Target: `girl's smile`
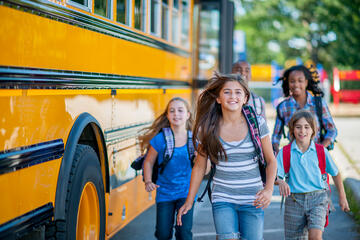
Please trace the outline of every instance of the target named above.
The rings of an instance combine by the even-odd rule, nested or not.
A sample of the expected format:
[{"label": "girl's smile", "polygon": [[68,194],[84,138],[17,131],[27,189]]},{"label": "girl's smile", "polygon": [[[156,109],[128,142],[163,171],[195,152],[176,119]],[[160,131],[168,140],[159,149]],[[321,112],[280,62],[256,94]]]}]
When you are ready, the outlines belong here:
[{"label": "girl's smile", "polygon": [[246,103],[247,97],[243,88],[238,82],[234,81],[230,81],[226,83],[225,83],[219,94],[219,97],[216,99],[217,103],[221,104],[222,108],[225,110],[232,111],[241,110],[242,106]]},{"label": "girl's smile", "polygon": [[171,125],[178,126],[185,125],[190,116],[190,113],[188,112],[186,107],[184,103],[180,101],[174,100],[176,101],[172,101],[169,105],[167,116],[168,119]]},{"label": "girl's smile", "polygon": [[289,89],[294,97],[296,97],[306,93],[306,89],[308,84],[308,80],[305,77],[304,73],[301,71],[294,71],[290,73],[289,78]]}]

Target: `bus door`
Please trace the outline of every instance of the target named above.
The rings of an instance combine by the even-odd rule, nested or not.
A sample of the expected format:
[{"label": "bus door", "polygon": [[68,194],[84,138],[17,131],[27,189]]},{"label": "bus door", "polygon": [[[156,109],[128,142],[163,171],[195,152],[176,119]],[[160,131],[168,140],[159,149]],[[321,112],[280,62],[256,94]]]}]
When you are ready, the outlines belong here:
[{"label": "bus door", "polygon": [[194,10],[194,46],[195,48],[193,72],[194,76],[194,81],[196,88],[201,88],[206,84],[215,71],[223,73],[230,73],[233,59],[233,43],[234,21],[234,5],[232,1],[226,0],[203,0],[196,2]]}]

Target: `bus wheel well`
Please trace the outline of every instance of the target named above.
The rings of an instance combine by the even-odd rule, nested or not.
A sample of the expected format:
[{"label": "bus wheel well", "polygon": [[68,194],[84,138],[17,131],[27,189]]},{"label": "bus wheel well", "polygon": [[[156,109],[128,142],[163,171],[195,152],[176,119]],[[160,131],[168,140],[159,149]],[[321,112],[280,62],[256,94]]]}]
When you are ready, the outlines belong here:
[{"label": "bus wheel well", "polygon": [[89,123],[83,130],[78,141],[78,144],[87,145],[93,148],[99,160],[100,165],[103,171],[105,189],[107,193],[109,190],[109,184],[108,177],[109,179],[108,166],[107,155],[106,151],[106,147],[104,143],[104,139],[103,139],[101,130],[97,124],[93,123]]},{"label": "bus wheel well", "polygon": [[[95,134],[93,127],[91,125],[93,124],[89,123],[84,129],[79,139],[78,144],[87,145],[93,148],[95,151],[98,157],[99,160],[100,158],[100,156],[99,149]],[[101,165],[101,162],[100,163]]]},{"label": "bus wheel well", "polygon": [[88,113],[81,113],[73,124],[66,142],[64,154],[60,166],[57,184],[54,211],[54,220],[64,220],[66,216],[65,212],[66,204],[65,200],[67,193],[71,171],[77,147],[80,145],[85,145],[92,148],[100,164],[105,193],[110,193],[109,176],[109,167],[107,155],[107,151],[103,132],[97,120]]}]

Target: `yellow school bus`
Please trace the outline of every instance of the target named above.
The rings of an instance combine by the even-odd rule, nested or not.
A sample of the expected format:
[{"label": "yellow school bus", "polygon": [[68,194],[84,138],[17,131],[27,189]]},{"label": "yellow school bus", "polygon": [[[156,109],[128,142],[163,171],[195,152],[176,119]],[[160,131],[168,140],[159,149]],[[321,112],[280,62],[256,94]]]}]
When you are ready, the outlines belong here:
[{"label": "yellow school bus", "polygon": [[[208,50],[200,38],[200,22],[217,10],[220,21],[220,4],[230,5],[230,1],[154,0],[0,0],[0,193],[0,239],[28,238],[75,239],[109,239],[133,219],[153,204],[155,195],[144,190],[141,173],[130,168],[130,164],[140,153],[137,138],[140,130],[149,125],[163,110],[169,99],[176,96],[182,97],[191,103],[197,81],[201,83],[200,72],[210,71],[208,65],[202,68],[199,52]],[[210,66],[213,70],[221,70],[220,50],[215,53],[217,63]],[[218,33],[222,23],[218,20]],[[225,41],[218,38],[219,43]]]}]

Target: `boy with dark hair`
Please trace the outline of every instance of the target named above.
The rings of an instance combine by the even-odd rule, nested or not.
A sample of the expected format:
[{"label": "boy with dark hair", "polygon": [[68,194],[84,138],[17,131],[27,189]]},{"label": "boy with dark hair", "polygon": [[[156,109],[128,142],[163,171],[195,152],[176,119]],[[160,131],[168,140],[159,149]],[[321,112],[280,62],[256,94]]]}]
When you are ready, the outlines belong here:
[{"label": "boy with dark hair", "polygon": [[[256,95],[255,93],[251,92],[249,97],[248,104],[249,105],[254,109],[257,115],[261,115],[266,121],[265,110],[265,103],[264,99],[260,96]],[[251,66],[247,61],[243,61],[242,60],[235,62],[232,67],[232,73],[235,74],[241,74],[245,78],[247,85],[251,79]]]}]

